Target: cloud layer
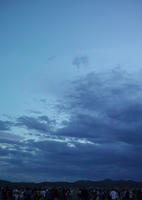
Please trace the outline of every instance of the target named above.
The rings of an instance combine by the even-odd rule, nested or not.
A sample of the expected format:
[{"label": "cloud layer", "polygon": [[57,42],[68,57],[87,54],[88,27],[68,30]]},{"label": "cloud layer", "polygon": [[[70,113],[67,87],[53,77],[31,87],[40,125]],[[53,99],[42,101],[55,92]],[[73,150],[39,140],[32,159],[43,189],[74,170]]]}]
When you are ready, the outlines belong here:
[{"label": "cloud layer", "polygon": [[[59,106],[60,112],[66,113],[69,116],[68,119],[64,118],[60,127],[56,126],[56,121],[51,119],[47,115],[35,114],[38,116],[19,116],[13,122],[0,120],[0,130],[1,134],[0,141],[1,145],[0,150],[0,158],[2,178],[10,177],[11,181],[19,176],[19,180],[24,180],[29,177],[33,181],[50,180],[66,180],[89,179],[95,180],[107,178],[120,179],[129,179],[142,180],[141,172],[142,160],[141,154],[142,144],[142,92],[141,82],[137,80],[131,75],[119,68],[116,68],[108,72],[98,73],[93,72],[71,82],[71,88],[63,98]],[[24,131],[27,133],[15,141],[14,136],[19,136],[15,130]]]}]

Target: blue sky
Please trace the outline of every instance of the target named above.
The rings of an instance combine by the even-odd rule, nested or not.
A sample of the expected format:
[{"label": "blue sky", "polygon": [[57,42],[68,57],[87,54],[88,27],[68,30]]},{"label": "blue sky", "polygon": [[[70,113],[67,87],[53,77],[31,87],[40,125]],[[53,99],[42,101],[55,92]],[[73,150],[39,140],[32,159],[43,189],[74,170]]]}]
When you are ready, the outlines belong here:
[{"label": "blue sky", "polygon": [[26,181],[65,180],[72,181],[80,179],[87,179],[96,180],[108,178],[117,179],[130,179],[141,180],[140,171],[142,164],[140,153],[142,147],[141,122],[142,112],[141,97],[141,86],[142,62],[141,58],[142,44],[141,10],[142,4],[140,0],[93,0],[60,1],[54,0],[6,1],[0,0],[1,35],[0,40],[0,89],[1,93],[0,104],[0,161],[1,165],[0,178],[15,181]]}]

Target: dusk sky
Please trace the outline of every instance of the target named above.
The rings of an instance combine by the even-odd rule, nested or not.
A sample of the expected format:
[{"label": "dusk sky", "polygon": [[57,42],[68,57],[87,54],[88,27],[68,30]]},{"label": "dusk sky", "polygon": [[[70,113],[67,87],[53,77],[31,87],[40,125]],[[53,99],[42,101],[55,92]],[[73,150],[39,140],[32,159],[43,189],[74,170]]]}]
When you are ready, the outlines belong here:
[{"label": "dusk sky", "polygon": [[120,179],[142,181],[142,78],[142,0],[136,0],[22,0],[0,0],[0,17],[1,21],[0,42],[0,179],[12,181],[32,181],[36,182],[47,181],[102,180],[108,178],[116,180]]}]

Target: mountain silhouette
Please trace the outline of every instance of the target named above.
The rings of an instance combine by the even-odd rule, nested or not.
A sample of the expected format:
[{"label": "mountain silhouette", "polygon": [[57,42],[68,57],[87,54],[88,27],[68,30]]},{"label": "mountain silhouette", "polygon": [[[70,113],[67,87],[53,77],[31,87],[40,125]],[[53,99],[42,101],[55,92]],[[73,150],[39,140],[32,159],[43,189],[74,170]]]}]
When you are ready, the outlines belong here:
[{"label": "mountain silhouette", "polygon": [[0,187],[6,187],[6,186],[14,188],[17,187],[33,187],[37,188],[50,187],[66,187],[64,188],[73,187],[87,187],[104,188],[108,189],[111,188],[142,188],[142,182],[138,182],[131,180],[116,180],[106,179],[102,181],[97,181],[81,180],[74,182],[42,182],[38,183],[30,182],[13,182],[2,180],[0,180]]}]

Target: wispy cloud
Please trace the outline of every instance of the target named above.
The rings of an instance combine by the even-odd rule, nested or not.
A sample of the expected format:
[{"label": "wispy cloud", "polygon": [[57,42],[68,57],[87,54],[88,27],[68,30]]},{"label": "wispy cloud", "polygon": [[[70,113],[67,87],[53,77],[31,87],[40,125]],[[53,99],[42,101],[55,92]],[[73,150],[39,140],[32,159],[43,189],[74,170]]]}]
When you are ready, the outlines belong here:
[{"label": "wispy cloud", "polygon": [[89,64],[89,60],[88,56],[77,56],[73,59],[72,64],[74,65],[78,68],[82,67],[83,66],[87,67]]}]

